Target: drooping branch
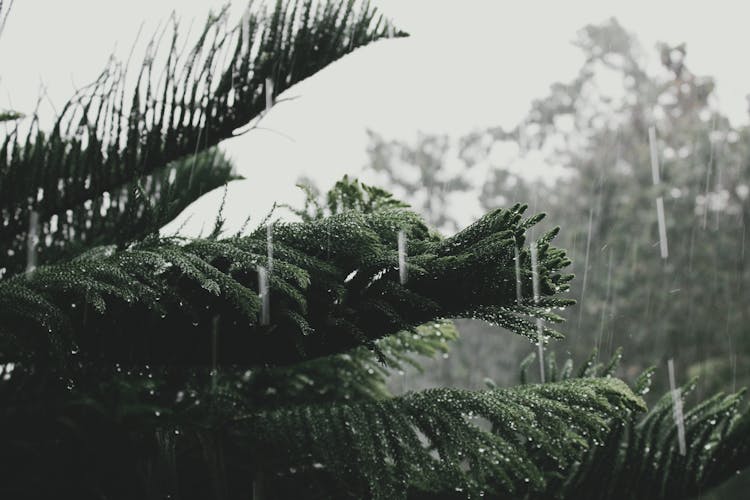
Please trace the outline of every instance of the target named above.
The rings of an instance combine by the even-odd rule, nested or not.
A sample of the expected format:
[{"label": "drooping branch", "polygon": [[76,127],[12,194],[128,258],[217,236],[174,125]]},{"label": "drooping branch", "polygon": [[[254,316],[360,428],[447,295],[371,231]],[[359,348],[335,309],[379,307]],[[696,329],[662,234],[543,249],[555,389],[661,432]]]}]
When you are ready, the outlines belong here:
[{"label": "drooping branch", "polygon": [[[258,266],[267,266],[265,225],[246,237],[186,241],[152,238],[118,251],[112,247],[96,248],[71,261],[39,268],[30,276],[19,276],[0,282],[0,318],[5,329],[3,354],[9,344],[20,345],[30,357],[49,351],[49,341],[73,343],[92,356],[131,362],[207,364],[210,360],[211,324],[219,316],[218,362],[246,364],[289,363],[350,349],[442,317],[474,317],[489,320],[537,341],[538,333],[530,317],[540,317],[553,322],[561,319],[548,311],[573,302],[558,296],[572,276],[559,272],[569,263],[563,251],[548,245],[555,231],[537,241],[542,299],[536,304],[529,295],[519,303],[517,299],[517,277],[526,291],[533,289],[529,249],[524,247],[524,231],[541,217],[522,218],[525,207],[518,206],[494,211],[456,235],[444,240],[429,232],[417,215],[402,208],[386,208],[369,213],[349,210],[308,222],[274,224],[274,268],[270,278],[270,326],[259,322]],[[397,240],[399,230],[408,234],[408,282],[399,283]],[[520,275],[515,276],[515,245],[520,245]],[[560,335],[546,327],[545,335]]]},{"label": "drooping branch", "polygon": [[438,495],[455,494],[457,498],[473,498],[488,495],[492,498],[520,498],[546,491],[547,479],[545,472],[553,470],[564,475],[597,440],[603,439],[612,419],[619,419],[632,412],[645,410],[645,404],[617,379],[582,379],[542,385],[480,391],[433,389],[386,400],[303,406],[289,406],[237,418],[231,428],[234,439],[264,458],[263,469],[280,475],[277,487],[287,480],[327,492],[332,496],[350,498],[406,498],[410,491]]},{"label": "drooping branch", "polygon": [[[40,130],[36,119],[32,120],[22,140],[18,128],[6,136],[0,148],[0,245],[11,249],[12,241],[24,241],[29,212],[33,210],[42,222],[119,189],[175,160],[198,153],[233,135],[234,131],[263,114],[269,101],[290,87],[355,49],[392,32],[391,26],[365,1],[333,1],[321,3],[310,1],[278,2],[271,12],[252,5],[236,27],[229,29],[226,9],[210,17],[192,49],[185,52],[180,45],[177,23],[173,20],[173,36],[157,36],[149,46],[147,54],[133,81],[127,78],[127,67],[113,60],[96,82],[82,90],[65,105],[51,133]],[[24,224],[1,224],[11,220],[21,220]]]},{"label": "drooping branch", "polygon": [[[615,499],[619,500],[687,498],[709,490],[750,465],[750,410],[743,402],[746,390],[731,394],[718,393],[686,410],[683,421],[686,439],[686,452],[682,455],[678,442],[674,408],[675,399],[671,392],[664,394],[646,414],[615,420],[605,435],[600,438],[601,446],[591,448],[566,475],[560,477],[555,470],[546,470],[547,488],[529,498],[590,499]],[[617,368],[622,356],[620,348],[607,363],[596,363],[596,350],[578,371],[578,377],[585,379],[596,378],[609,379]],[[572,360],[568,359],[562,370],[558,370],[553,357],[548,357],[547,372],[552,380],[575,380]],[[643,396],[650,391],[654,370],[653,366],[641,374],[633,385],[633,392]],[[679,393],[684,405],[687,397],[697,386],[694,378],[681,387]],[[522,384],[525,379],[526,366],[522,366]],[[528,360],[533,360],[533,353]]]}]

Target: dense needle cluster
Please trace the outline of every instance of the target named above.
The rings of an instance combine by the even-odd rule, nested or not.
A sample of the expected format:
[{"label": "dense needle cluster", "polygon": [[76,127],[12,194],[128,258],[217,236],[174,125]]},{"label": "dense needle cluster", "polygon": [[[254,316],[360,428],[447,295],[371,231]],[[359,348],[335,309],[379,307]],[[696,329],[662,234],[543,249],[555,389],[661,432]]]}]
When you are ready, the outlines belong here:
[{"label": "dense needle cluster", "polygon": [[[646,414],[629,413],[627,418],[613,421],[605,437],[564,475],[548,470],[546,492],[537,498],[585,499],[621,499],[625,500],[687,498],[703,494],[739,472],[750,464],[750,412],[742,402],[746,390],[731,394],[718,393],[686,411],[684,421],[687,447],[685,455],[681,453],[677,437],[673,395],[665,393]],[[571,358],[558,368],[554,355],[547,358],[547,369],[552,381],[565,380],[611,379],[619,364],[622,354],[619,349],[606,364],[596,362],[596,350],[576,372]],[[632,385],[634,393],[643,396],[649,392],[656,369],[652,367],[643,372]],[[693,379],[681,387],[680,394],[684,404],[698,382]],[[527,367],[536,358],[533,353],[521,363],[521,382],[525,384]]]},{"label": "dense needle cluster", "polygon": [[[553,321],[557,317],[547,310],[566,305],[570,300],[554,296],[572,276],[558,273],[568,262],[563,252],[548,245],[554,231],[538,241],[541,281],[546,298],[535,305],[530,299],[517,303],[514,268],[515,246],[524,240],[523,231],[539,217],[522,218],[524,207],[516,206],[508,210],[497,209],[455,236],[442,240],[431,234],[415,214],[404,208],[387,208],[368,213],[349,209],[314,221],[274,224],[274,259],[270,282],[272,325],[259,325],[258,267],[267,265],[265,226],[247,236],[187,241],[175,238],[147,238],[120,250],[113,246],[94,247],[69,261],[39,267],[34,272],[0,281],[4,342],[13,345],[23,357],[50,352],[46,339],[67,349],[75,343],[92,356],[124,362],[208,364],[207,352],[215,315],[219,317],[219,362],[244,364],[285,363],[345,350],[441,317],[481,317],[535,339],[534,327],[524,316],[542,316]],[[398,282],[396,240],[401,229],[409,234],[409,281],[402,285]],[[531,273],[527,249],[520,251],[522,286],[531,290]]]}]

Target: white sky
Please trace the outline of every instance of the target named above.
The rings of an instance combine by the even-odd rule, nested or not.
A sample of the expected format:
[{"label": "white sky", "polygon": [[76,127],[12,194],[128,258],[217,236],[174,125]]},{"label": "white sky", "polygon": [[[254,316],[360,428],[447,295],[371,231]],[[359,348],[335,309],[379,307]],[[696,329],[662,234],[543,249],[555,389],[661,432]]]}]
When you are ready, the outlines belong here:
[{"label": "white sky", "polygon": [[[279,132],[257,131],[225,143],[226,149],[249,180],[231,187],[227,215],[241,222],[249,209],[255,214],[266,209],[273,200],[287,201],[296,191],[291,185],[304,172],[325,188],[344,173],[357,175],[365,160],[365,130],[369,127],[389,137],[412,140],[418,130],[460,135],[478,127],[515,124],[526,112],[532,99],[543,95],[551,82],[570,79],[580,67],[581,55],[570,43],[579,27],[615,16],[625,28],[635,33],[656,64],[654,45],[659,39],[671,43],[687,42],[689,67],[696,73],[716,77],[720,107],[736,124],[748,122],[745,95],[750,92],[750,65],[746,64],[745,48],[750,46],[750,31],[746,27],[750,7],[743,7],[744,2],[630,1],[515,2],[456,0],[382,0],[373,2],[401,28],[411,33],[412,38],[382,41],[355,52],[288,92],[300,98],[277,105],[262,124]],[[192,19],[201,24],[208,10],[225,4],[220,0],[16,0],[0,44],[0,108],[11,107],[22,112],[32,111],[43,81],[52,102],[59,108],[77,87],[94,80],[113,50],[124,59],[142,22],[148,35],[175,10],[187,27]],[[232,10],[238,20],[246,3],[234,2]],[[41,112],[52,114],[48,104]],[[199,229],[201,216],[194,218]]]}]

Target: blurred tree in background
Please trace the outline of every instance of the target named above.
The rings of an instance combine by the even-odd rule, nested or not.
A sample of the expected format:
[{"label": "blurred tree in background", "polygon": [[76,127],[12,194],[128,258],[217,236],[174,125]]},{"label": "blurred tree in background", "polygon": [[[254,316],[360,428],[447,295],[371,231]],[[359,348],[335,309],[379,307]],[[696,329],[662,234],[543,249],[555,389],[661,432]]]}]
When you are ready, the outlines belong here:
[{"label": "blurred tree in background", "polygon": [[[738,369],[738,358],[748,353],[747,336],[748,320],[744,284],[748,279],[744,248],[746,215],[748,210],[748,128],[736,129],[712,105],[713,80],[690,73],[685,64],[686,47],[659,46],[661,70],[649,75],[637,43],[614,21],[601,26],[589,26],[580,32],[578,42],[587,60],[574,82],[553,86],[550,95],[535,102],[524,127],[535,148],[543,148],[549,141],[563,141],[552,158],[572,172],[539,198],[541,207],[559,215],[569,224],[569,247],[575,256],[575,272],[580,278],[573,293],[579,300],[579,309],[569,312],[571,336],[576,356],[596,345],[606,354],[621,344],[627,349],[631,373],[673,357],[683,373],[699,370],[705,375],[702,390],[729,389],[748,373]],[[660,257],[655,199],[664,196],[669,254],[665,260]],[[650,165],[648,128],[655,126],[662,184],[655,188]],[[602,81],[605,77],[620,84],[611,91]],[[568,132],[559,124],[565,120],[571,125]],[[724,373],[708,373],[707,368]]]},{"label": "blurred tree in background", "polygon": [[[561,244],[570,250],[577,279],[571,286],[578,305],[565,312],[569,343],[564,347],[580,360],[595,346],[607,357],[619,346],[625,347],[624,373],[632,377],[651,364],[663,365],[667,358],[674,358],[681,376],[703,375],[697,394],[738,387],[747,383],[748,328],[746,230],[745,223],[750,207],[750,129],[733,127],[715,108],[713,79],[694,75],[685,64],[686,46],[658,46],[659,68],[649,70],[646,55],[635,39],[615,19],[579,31],[577,42],[586,60],[573,81],[553,84],[548,95],[535,101],[525,119],[514,129],[498,127],[469,134],[457,141],[458,158],[485,176],[467,175],[461,189],[479,194],[482,210],[518,200],[529,200],[532,209],[552,213],[563,228]],[[388,143],[373,134],[372,164],[379,172],[395,164],[397,157],[414,156],[429,139],[420,136],[417,145]],[[669,257],[661,259],[655,200],[660,195],[664,198]],[[653,186],[648,128],[655,126],[662,184]],[[429,175],[420,165],[420,178],[444,176],[447,161],[432,156]],[[457,206],[435,217],[450,218],[468,207]],[[655,386],[663,390],[667,377],[656,377]],[[471,370],[495,370],[478,363]],[[389,159],[382,157],[386,150],[395,151]],[[424,202],[419,208],[424,211],[434,206]],[[474,355],[479,346],[466,347]],[[501,349],[516,348],[503,343]]]},{"label": "blurred tree in background", "polygon": [[464,192],[469,190],[471,186],[466,179],[466,171],[471,165],[461,164],[458,169],[435,168],[436,165],[446,166],[449,159],[450,140],[447,136],[419,134],[416,145],[412,146],[395,141],[388,141],[376,133],[368,130],[370,141],[368,151],[370,166],[374,171],[383,175],[382,184],[391,186],[395,193],[402,198],[411,199],[411,205],[424,214],[431,226],[444,230],[454,232],[459,228],[457,221],[451,214],[452,200],[450,195],[456,192]]}]

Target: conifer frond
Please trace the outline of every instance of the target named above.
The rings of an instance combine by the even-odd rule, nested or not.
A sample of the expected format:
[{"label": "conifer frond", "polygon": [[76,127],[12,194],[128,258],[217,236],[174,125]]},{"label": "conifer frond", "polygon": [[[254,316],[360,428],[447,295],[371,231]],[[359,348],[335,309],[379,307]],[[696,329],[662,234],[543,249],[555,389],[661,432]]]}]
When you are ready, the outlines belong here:
[{"label": "conifer frond", "polygon": [[[163,168],[169,163],[210,148],[266,111],[267,93],[270,99],[355,49],[387,35],[391,27],[366,1],[341,1],[317,2],[300,0],[293,2],[280,2],[268,13],[265,7],[251,3],[237,27],[229,28],[226,8],[216,15],[210,15],[192,50],[183,50],[176,21],[172,19],[173,32],[155,35],[133,83],[126,78],[128,68],[113,60],[96,82],[82,90],[65,105],[52,131],[41,131],[34,117],[22,139],[19,128],[7,135],[0,145],[0,245],[11,250],[14,242],[24,242],[31,210],[44,225],[55,215],[61,218],[69,211],[100,199],[106,193],[116,197],[124,187]],[[21,223],[8,225],[12,219]],[[185,168],[194,169],[188,161]]]},{"label": "conifer frond", "polygon": [[[84,352],[130,362],[207,364],[213,318],[220,315],[219,362],[244,364],[287,363],[344,351],[360,345],[374,346],[373,341],[439,318],[478,317],[505,324],[513,331],[536,339],[536,327],[523,317],[544,317],[556,321],[544,308],[561,307],[571,302],[556,295],[566,287],[560,268],[568,264],[563,252],[546,244],[540,247],[538,254],[542,302],[517,304],[514,247],[523,237],[522,206],[493,212],[454,237],[444,240],[429,232],[419,217],[408,209],[388,207],[368,213],[350,209],[324,218],[295,223],[274,223],[274,270],[270,277],[271,299],[271,326],[260,326],[257,266],[266,266],[266,227],[260,227],[245,237],[187,241],[153,236],[119,251],[114,245],[90,252],[77,259],[39,268],[34,272],[0,281],[0,302],[17,304],[0,312],[0,318],[12,326],[2,340],[27,346],[26,353],[42,352],[45,337],[77,344]],[[409,281],[399,284],[397,236],[402,229],[408,236]],[[532,290],[529,249],[521,249],[521,278],[524,290]],[[44,314],[33,304],[49,304],[51,314]],[[26,306],[29,314],[19,312]]]},{"label": "conifer frond", "polygon": [[[750,413],[742,404],[745,390],[729,395],[718,393],[684,413],[686,455],[680,455],[672,395],[668,392],[641,420],[617,422],[604,441],[605,446],[593,450],[566,480],[558,498],[613,499],[633,500],[645,498],[654,499],[691,498],[721,483],[750,465]],[[681,393],[686,394],[694,384],[682,386]]]},{"label": "conifer frond", "polygon": [[610,420],[630,412],[645,409],[644,403],[617,379],[583,379],[550,384],[472,392],[452,389],[433,389],[387,400],[290,407],[256,413],[234,421],[230,435],[250,448],[261,451],[264,461],[261,465],[275,485],[283,489],[284,481],[293,481],[297,487],[306,484],[314,491],[323,491],[336,498],[406,498],[409,491],[431,494],[451,492],[460,498],[475,498],[486,494],[493,498],[520,498],[527,494],[545,490],[546,482],[543,471],[553,467],[563,475],[591,444],[598,444],[606,435]]},{"label": "conifer frond", "polygon": [[303,183],[298,185],[306,194],[305,204],[303,208],[286,206],[304,221],[324,218],[325,215],[331,215],[350,210],[360,211],[367,213],[389,208],[409,208],[408,204],[395,198],[392,194],[380,188],[361,183],[355,178],[344,175],[322,198],[314,187]]},{"label": "conifer frond", "polygon": [[[112,191],[108,191],[60,215],[54,215],[48,220],[39,222],[37,229],[38,243],[33,251],[39,264],[48,264],[72,257],[88,248],[116,244],[121,247],[155,233],[163,226],[174,218],[189,204],[206,192],[237,178],[232,172],[232,165],[218,149],[212,148],[196,155],[169,163],[164,167]],[[0,261],[3,275],[11,276],[24,271],[27,261],[27,240],[15,237],[5,249],[5,256]],[[19,216],[5,221],[7,225],[0,228],[0,235],[23,235],[29,230],[29,219]]]},{"label": "conifer frond", "polygon": [[[612,422],[602,446],[592,448],[570,472],[568,477],[558,476],[556,471],[550,471],[547,491],[533,498],[590,499],[620,499],[624,500],[690,498],[704,493],[750,465],[750,411],[742,403],[746,390],[733,394],[718,393],[684,412],[686,455],[681,455],[678,443],[673,396],[669,391],[644,415]],[[621,358],[619,350],[606,365],[593,363],[596,352],[585,365],[585,377],[609,377]],[[648,392],[653,369],[648,369],[635,385],[634,391],[640,395]],[[692,380],[679,389],[683,404],[697,382]],[[569,378],[569,372],[562,377]]]},{"label": "conifer frond", "polygon": [[[395,370],[402,370],[409,366],[421,370],[418,357],[430,357],[448,351],[448,343],[458,337],[458,333],[452,321],[442,320],[421,325],[413,331],[404,331],[375,341],[377,353],[363,346],[343,353],[310,360],[290,366],[280,366],[255,369],[245,378],[248,390],[256,393],[256,405],[260,407],[275,407],[290,401],[302,404],[328,402],[355,401],[364,399],[381,400],[393,396],[387,386],[388,376]],[[269,392],[266,385],[270,381],[274,390]]]},{"label": "conifer frond", "polygon": [[[53,372],[54,376],[23,363],[0,364],[0,433],[7,455],[14,457],[0,485],[0,494],[22,491],[33,498],[45,498],[58,491],[79,498],[105,493],[112,498],[144,498],[155,491],[181,498],[220,498],[205,487],[231,492],[227,498],[248,498],[251,481],[248,470],[259,472],[275,498],[420,498],[475,498],[483,492],[489,498],[517,498],[544,491],[551,479],[544,474],[551,469],[565,475],[591,446],[600,444],[617,420],[643,408],[643,401],[617,379],[577,379],[557,383],[480,391],[434,389],[392,398],[363,393],[348,398],[305,396],[317,388],[305,381],[304,370],[292,381],[248,371],[175,370],[170,368],[79,365],[69,373]],[[281,385],[289,384],[278,399],[269,396]],[[141,474],[162,461],[171,466]]]}]

